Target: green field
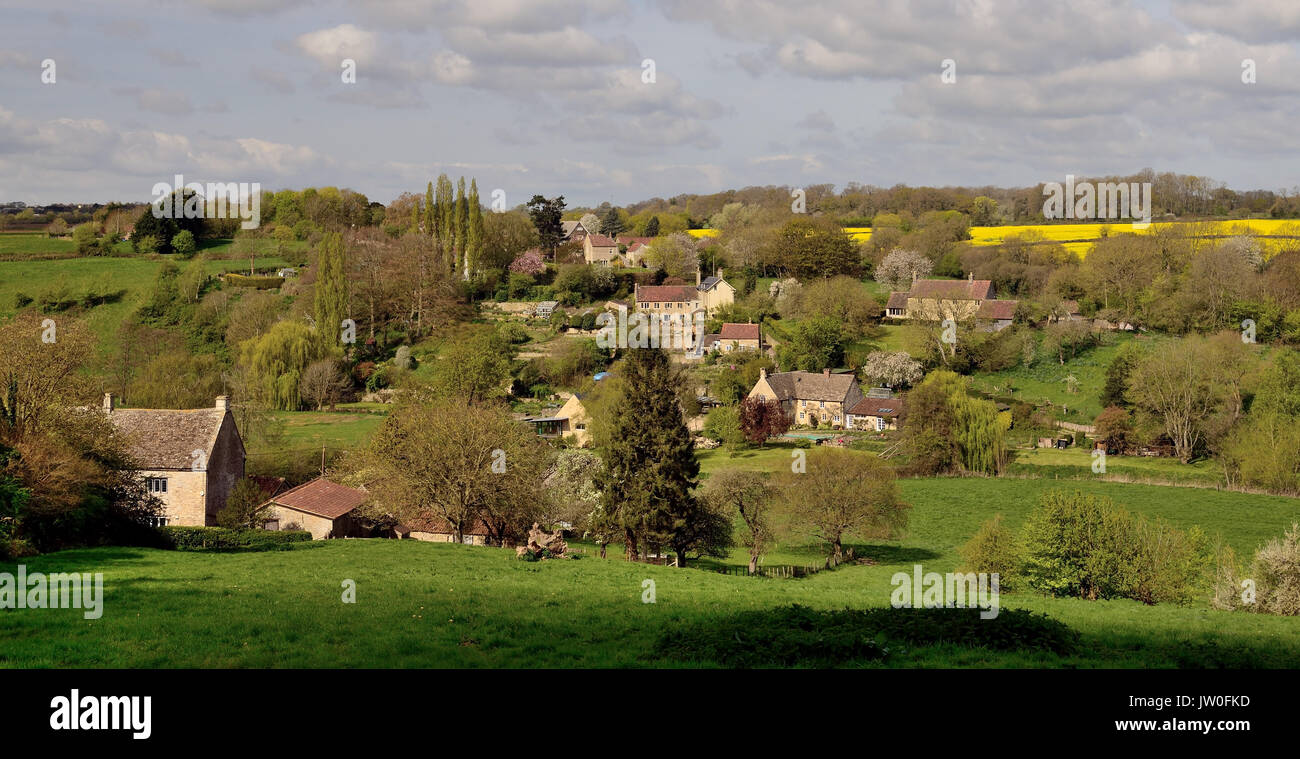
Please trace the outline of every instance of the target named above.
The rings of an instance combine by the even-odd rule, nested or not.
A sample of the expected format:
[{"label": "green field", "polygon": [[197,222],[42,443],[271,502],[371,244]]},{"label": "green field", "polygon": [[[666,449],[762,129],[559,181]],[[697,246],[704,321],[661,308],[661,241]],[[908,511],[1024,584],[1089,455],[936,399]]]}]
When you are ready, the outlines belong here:
[{"label": "green field", "polygon": [[[820,610],[887,606],[893,574],[920,562],[927,571],[946,571],[956,565],[955,550],[984,519],[999,511],[1015,526],[1050,482],[1022,480],[932,479],[903,481],[903,492],[913,507],[908,537],[898,542],[857,547],[875,565],[848,565],[801,580],[758,579],[630,563],[588,555],[572,561],[521,562],[502,549],[384,540],[327,541],[280,553],[204,554],[125,548],[75,550],[28,559],[28,570],[104,572],[104,615],[87,621],[78,610],[25,610],[0,613],[0,667],[519,667],[706,666],[710,663],[667,659],[655,649],[660,634],[687,626],[719,624],[740,612],[800,603]],[[863,666],[926,667],[1294,667],[1300,664],[1300,627],[1294,619],[1214,611],[1201,604],[1186,607],[1003,594],[1000,606],[1041,612],[1070,626],[1083,636],[1074,654],[994,650],[949,644],[894,646],[884,663],[854,662]],[[1185,525],[1197,522],[1244,552],[1300,517],[1300,499],[1096,482],[1078,486],[1111,496],[1131,508]],[[341,603],[342,582],[356,581],[356,604]],[[643,582],[655,580],[656,603],[642,603]]]},{"label": "green field", "polygon": [[[291,412],[274,412],[275,419],[282,425],[283,437],[275,447],[281,449],[318,449],[323,446],[328,448],[349,450],[364,447],[373,433],[384,421],[384,415],[379,413],[341,412],[315,412],[311,411]],[[255,450],[249,453],[266,453]]]},{"label": "green field", "polygon": [[42,232],[2,232],[0,236],[0,259],[14,259],[30,257],[71,255],[75,253],[75,245],[71,239],[51,238]]}]

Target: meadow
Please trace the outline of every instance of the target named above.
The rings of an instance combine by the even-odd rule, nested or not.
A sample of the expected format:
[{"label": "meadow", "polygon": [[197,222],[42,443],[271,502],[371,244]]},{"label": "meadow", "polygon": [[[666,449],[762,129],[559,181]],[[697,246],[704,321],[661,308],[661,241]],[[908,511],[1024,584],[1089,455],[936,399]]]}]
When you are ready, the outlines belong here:
[{"label": "meadow", "polygon": [[[893,574],[921,563],[926,571],[944,572],[958,565],[955,550],[986,519],[1001,512],[1012,526],[1018,525],[1048,481],[927,478],[902,482],[904,496],[913,506],[906,538],[855,547],[874,563],[847,565],[802,579],[760,579],[640,564],[588,554],[573,560],[522,562],[510,550],[408,541],[358,540],[316,542],[288,551],[218,554],[172,552],[138,548],[97,548],[62,552],[25,560],[28,571],[104,572],[105,594],[103,618],[87,621],[79,610],[10,610],[0,614],[0,667],[585,667],[716,666],[716,662],[666,656],[656,642],[671,630],[725,625],[738,614],[796,603],[821,610],[887,607]],[[1300,664],[1300,627],[1294,619],[1215,611],[1203,604],[1146,606],[1130,601],[1084,601],[1010,592],[1001,596],[1001,609],[1030,609],[1066,624],[1082,636],[1076,650],[1065,655],[1036,650],[996,650],[952,644],[892,645],[886,660],[845,662],[860,667],[1295,667]],[[1300,516],[1300,500],[1092,481],[1069,486],[1109,495],[1133,510],[1164,517],[1178,525],[1202,524],[1240,551],[1248,551]],[[356,582],[356,604],[341,602],[344,580]],[[655,603],[642,603],[646,579],[655,583]]]}]

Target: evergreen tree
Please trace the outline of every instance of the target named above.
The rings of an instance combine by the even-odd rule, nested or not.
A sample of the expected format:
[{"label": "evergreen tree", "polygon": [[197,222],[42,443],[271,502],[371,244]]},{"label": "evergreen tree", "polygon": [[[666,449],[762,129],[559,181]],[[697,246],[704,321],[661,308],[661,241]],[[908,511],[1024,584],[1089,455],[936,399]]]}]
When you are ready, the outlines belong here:
[{"label": "evergreen tree", "polygon": [[602,221],[601,228],[601,233],[613,239],[624,232],[626,228],[620,216],[617,208],[611,206]]},{"label": "evergreen tree", "polygon": [[646,225],[644,232],[644,236],[649,237],[656,237],[659,235],[660,223],[658,216],[652,216]]},{"label": "evergreen tree", "polygon": [[621,402],[614,405],[610,441],[605,453],[605,465],[595,481],[601,492],[603,511],[624,533],[626,559],[635,560],[641,542],[653,548],[670,547],[677,551],[679,565],[684,565],[687,551],[714,552],[729,539],[725,530],[719,536],[714,513],[691,493],[698,481],[699,465],[694,453],[691,435],[684,423],[676,395],[681,381],[666,352],[658,349],[633,349],[623,367],[624,392]]},{"label": "evergreen tree", "polygon": [[314,291],[313,314],[316,322],[318,343],[322,355],[333,354],[341,349],[341,322],[346,318],[348,297],[343,243],[340,233],[332,232],[323,237],[318,250],[316,279]]}]

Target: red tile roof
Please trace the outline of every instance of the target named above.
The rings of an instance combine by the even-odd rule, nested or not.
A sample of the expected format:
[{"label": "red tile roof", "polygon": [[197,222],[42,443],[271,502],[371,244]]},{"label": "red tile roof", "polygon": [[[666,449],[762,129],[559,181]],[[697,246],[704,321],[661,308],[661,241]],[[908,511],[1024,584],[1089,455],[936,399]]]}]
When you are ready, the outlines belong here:
[{"label": "red tile roof", "polygon": [[876,398],[866,397],[853,406],[848,412],[856,416],[871,416],[887,418],[896,417],[901,413],[904,401],[900,398]]},{"label": "red tile roof", "polygon": [[638,302],[686,302],[698,300],[699,294],[694,286],[647,286],[637,288],[636,295]]},{"label": "red tile roof", "polygon": [[590,241],[593,247],[617,247],[618,242],[604,235],[598,234],[589,234],[586,239]]},{"label": "red tile roof", "polygon": [[719,339],[724,340],[756,340],[760,339],[760,326],[757,324],[733,323],[724,323],[721,328],[719,335]]},{"label": "red tile roof", "polygon": [[1013,300],[985,300],[981,304],[979,309],[976,314],[976,318],[998,320],[1009,320],[1013,319],[1018,302]]},{"label": "red tile roof", "polygon": [[908,297],[917,298],[926,298],[950,300],[981,300],[993,298],[993,289],[992,282],[988,280],[959,280],[926,279],[914,281]]},{"label": "red tile roof", "polygon": [[318,478],[276,496],[269,502],[296,510],[334,520],[350,512],[367,500],[368,494],[364,491],[338,484],[323,478]]}]

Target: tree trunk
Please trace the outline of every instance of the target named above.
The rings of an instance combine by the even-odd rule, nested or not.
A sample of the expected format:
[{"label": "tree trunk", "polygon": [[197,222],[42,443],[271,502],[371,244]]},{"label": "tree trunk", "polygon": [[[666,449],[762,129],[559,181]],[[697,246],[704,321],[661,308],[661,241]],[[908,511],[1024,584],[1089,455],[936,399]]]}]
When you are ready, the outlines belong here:
[{"label": "tree trunk", "polygon": [[758,554],[751,553],[748,566],[748,571],[750,575],[756,574]]},{"label": "tree trunk", "polygon": [[836,562],[839,562],[842,558],[842,543],[840,539],[836,538],[833,543],[833,556]]},{"label": "tree trunk", "polygon": [[599,555],[602,559],[606,558],[607,550],[607,544],[603,542],[599,544]]},{"label": "tree trunk", "polygon": [[630,561],[637,561],[637,541],[635,535],[631,529],[625,529],[625,560]]}]

